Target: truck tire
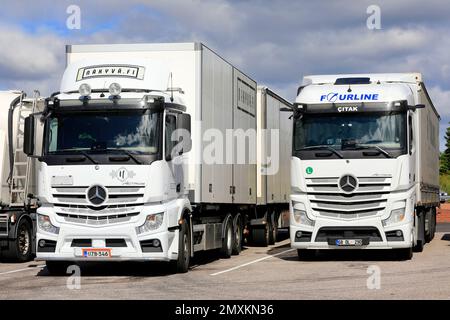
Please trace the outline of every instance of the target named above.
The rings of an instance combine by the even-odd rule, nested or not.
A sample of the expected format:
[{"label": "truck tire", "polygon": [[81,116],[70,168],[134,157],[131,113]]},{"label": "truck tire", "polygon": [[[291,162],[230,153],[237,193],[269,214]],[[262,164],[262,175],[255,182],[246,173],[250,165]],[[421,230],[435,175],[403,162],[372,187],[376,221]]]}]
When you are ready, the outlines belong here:
[{"label": "truck tire", "polygon": [[398,260],[404,261],[411,260],[413,256],[413,248],[411,247],[409,248],[395,249],[396,251],[396,256]]},{"label": "truck tire", "polygon": [[17,234],[16,239],[10,240],[8,242],[8,249],[2,252],[2,257],[6,260],[16,262],[25,262],[31,260],[32,256],[32,247],[33,243],[32,232],[32,228],[29,222],[25,219],[21,219],[17,227]]},{"label": "truck tire", "polygon": [[278,228],[278,223],[276,215],[276,212],[274,212],[270,215],[269,234],[269,239],[268,244],[271,245],[275,244],[277,240]]},{"label": "truck tire", "polygon": [[414,252],[422,252],[426,241],[425,236],[425,214],[423,211],[418,217],[418,237],[416,245],[414,247]]},{"label": "truck tire", "polygon": [[269,242],[269,227],[268,223],[261,228],[252,228],[252,239],[254,244],[258,246],[264,247],[268,246]]},{"label": "truck tire", "polygon": [[297,254],[300,261],[308,261],[313,260],[316,256],[316,250],[310,249],[297,249]]},{"label": "truck tire", "polygon": [[242,249],[243,233],[243,229],[242,225],[241,216],[237,215],[234,220],[234,224],[233,222],[234,228],[233,227],[234,232],[232,254],[237,255],[239,255]]},{"label": "truck tire", "polygon": [[67,274],[67,270],[71,263],[66,261],[46,261],[46,265],[47,271],[50,275],[55,276],[62,276]]},{"label": "truck tire", "polygon": [[179,235],[178,258],[174,263],[175,273],[184,273],[188,272],[190,261],[191,253],[190,228],[188,223],[186,219],[184,219],[180,227]]},{"label": "truck tire", "polygon": [[228,219],[224,228],[224,234],[222,240],[222,246],[220,251],[223,258],[230,258],[232,254],[233,246],[233,229],[232,218]]}]

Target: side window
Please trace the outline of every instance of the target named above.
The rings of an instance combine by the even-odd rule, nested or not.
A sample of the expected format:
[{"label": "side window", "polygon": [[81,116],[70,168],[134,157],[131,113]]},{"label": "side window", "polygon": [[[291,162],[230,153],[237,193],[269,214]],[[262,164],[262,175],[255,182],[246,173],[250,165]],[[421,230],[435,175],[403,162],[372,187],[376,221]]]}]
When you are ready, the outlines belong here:
[{"label": "side window", "polygon": [[411,114],[408,118],[409,134],[409,153],[412,154],[412,150],[414,146],[413,123]]},{"label": "side window", "polygon": [[170,157],[172,150],[176,144],[178,142],[176,141],[172,141],[172,135],[173,133],[176,129],[176,116],[172,115],[166,115],[165,124],[166,128],[165,133],[165,143],[166,155]]}]

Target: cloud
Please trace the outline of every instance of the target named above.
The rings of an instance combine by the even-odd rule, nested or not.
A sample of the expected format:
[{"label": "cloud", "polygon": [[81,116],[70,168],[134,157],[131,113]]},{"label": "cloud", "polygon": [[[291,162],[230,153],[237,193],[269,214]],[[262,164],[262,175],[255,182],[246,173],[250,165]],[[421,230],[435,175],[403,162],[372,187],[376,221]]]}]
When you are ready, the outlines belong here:
[{"label": "cloud", "polygon": [[[297,87],[303,75],[310,74],[384,72],[422,72],[435,105],[442,115],[441,136],[450,117],[448,104],[450,96],[450,38],[445,36],[450,28],[450,6],[442,4],[441,0],[427,0],[426,6],[421,0],[381,0],[377,2],[381,10],[381,30],[368,30],[366,26],[367,6],[374,4],[372,0],[355,1],[343,0],[325,2],[321,1],[245,0],[237,1],[215,0],[131,0],[127,1],[109,0],[90,1],[86,0],[36,1],[26,0],[5,3],[0,16],[0,47],[9,49],[0,51],[0,88],[40,88],[45,94],[54,91],[62,74],[64,66],[64,44],[89,43],[172,42],[201,41],[259,82],[273,88],[289,100],[294,100]],[[72,4],[81,6],[82,30],[67,30],[65,24],[67,18],[66,7]]]}]

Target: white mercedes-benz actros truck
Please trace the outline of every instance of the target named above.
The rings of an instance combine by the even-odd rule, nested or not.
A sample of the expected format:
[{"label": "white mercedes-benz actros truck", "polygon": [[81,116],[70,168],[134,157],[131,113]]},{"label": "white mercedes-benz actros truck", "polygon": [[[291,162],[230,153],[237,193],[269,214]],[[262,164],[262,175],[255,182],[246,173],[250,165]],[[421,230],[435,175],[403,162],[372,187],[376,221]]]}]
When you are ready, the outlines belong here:
[{"label": "white mercedes-benz actros truck", "polygon": [[402,259],[411,259],[414,249],[421,252],[424,245],[434,237],[436,226],[436,208],[439,204],[439,116],[427,92],[421,74],[417,73],[373,74],[306,76],[298,90],[294,111],[293,145],[291,167],[290,239],[292,247],[298,249],[299,258],[310,258],[320,249],[395,249]]},{"label": "white mercedes-benz actros truck", "polygon": [[[291,139],[291,120],[280,110],[291,105],[266,88],[261,88],[261,101],[270,104],[270,111],[257,120],[257,109],[267,106],[257,106],[257,83],[201,43],[168,43],[162,44],[100,45],[67,45],[67,65],[59,91],[47,98],[44,111],[27,118],[25,129],[25,151],[35,162],[39,208],[37,212],[37,260],[46,261],[49,272],[62,272],[68,264],[83,261],[131,260],[136,261],[171,261],[178,272],[186,272],[195,251],[219,249],[224,257],[240,253],[244,237],[265,245],[275,242],[277,227],[288,227],[289,155],[278,160],[279,146],[285,146]],[[278,132],[281,124],[285,128],[283,136],[267,135],[264,125]],[[36,136],[42,136],[42,143],[36,143]],[[284,170],[272,170],[275,165]]]}]

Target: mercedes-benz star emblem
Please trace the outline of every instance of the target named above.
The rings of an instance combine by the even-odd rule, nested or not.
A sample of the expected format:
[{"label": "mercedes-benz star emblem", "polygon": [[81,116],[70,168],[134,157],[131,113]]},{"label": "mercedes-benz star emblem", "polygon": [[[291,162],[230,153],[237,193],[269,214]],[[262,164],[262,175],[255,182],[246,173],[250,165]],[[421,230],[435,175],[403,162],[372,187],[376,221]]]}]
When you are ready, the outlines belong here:
[{"label": "mercedes-benz star emblem", "polygon": [[354,192],[358,185],[357,179],[354,176],[350,175],[343,175],[339,180],[339,185],[340,189],[346,193],[349,193]]},{"label": "mercedes-benz star emblem", "polygon": [[106,201],[107,195],[106,189],[103,187],[98,185],[94,185],[89,188],[87,192],[87,197],[88,199],[92,204],[97,206],[102,204]]}]

